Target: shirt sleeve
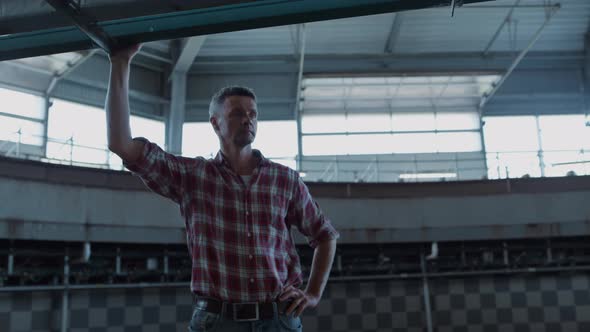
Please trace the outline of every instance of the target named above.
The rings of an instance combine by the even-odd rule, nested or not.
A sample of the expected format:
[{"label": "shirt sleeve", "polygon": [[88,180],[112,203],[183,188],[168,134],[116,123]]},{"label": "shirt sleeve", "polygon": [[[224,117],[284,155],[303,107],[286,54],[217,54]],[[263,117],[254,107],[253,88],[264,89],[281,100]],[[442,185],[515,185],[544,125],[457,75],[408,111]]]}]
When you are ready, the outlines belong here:
[{"label": "shirt sleeve", "polygon": [[178,156],[165,152],[156,144],[151,142],[143,137],[138,137],[133,139],[144,142],[144,148],[138,160],[133,163],[128,163],[123,160],[123,165],[135,175],[141,178],[148,188],[154,192],[170,199],[177,203],[181,204],[183,196],[183,190],[186,186],[192,171],[199,162],[199,158],[189,158]]},{"label": "shirt sleeve", "polygon": [[297,175],[293,196],[289,204],[287,216],[287,223],[295,225],[300,232],[307,237],[309,245],[314,248],[320,243],[325,241],[332,240],[339,238],[339,234],[328,219],[324,215],[318,203],[312,197],[307,187],[300,177]]}]

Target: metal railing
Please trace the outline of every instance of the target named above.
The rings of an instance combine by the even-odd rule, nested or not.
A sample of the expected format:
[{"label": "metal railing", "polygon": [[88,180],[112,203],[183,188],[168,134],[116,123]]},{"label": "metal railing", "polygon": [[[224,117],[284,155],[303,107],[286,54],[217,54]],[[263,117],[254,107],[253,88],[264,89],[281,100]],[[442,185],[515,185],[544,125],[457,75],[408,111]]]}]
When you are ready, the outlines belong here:
[{"label": "metal railing", "polygon": [[[573,150],[511,151],[487,151],[485,155],[481,153],[460,153],[401,154],[349,155],[327,156],[303,156],[301,172],[309,181],[332,182],[395,182],[444,181],[554,176],[577,175],[590,175],[590,150]],[[106,146],[95,146],[76,143],[76,138],[58,139],[46,136],[27,134],[20,129],[9,134],[7,141],[0,141],[0,155],[60,164],[115,170],[124,170],[122,163]],[[295,167],[295,156],[291,157],[269,157],[274,161]],[[551,163],[556,154],[567,154],[567,158],[561,158]],[[31,144],[25,142],[44,142],[45,145]],[[83,152],[87,156],[78,156]],[[89,154],[94,161],[88,159]]]}]

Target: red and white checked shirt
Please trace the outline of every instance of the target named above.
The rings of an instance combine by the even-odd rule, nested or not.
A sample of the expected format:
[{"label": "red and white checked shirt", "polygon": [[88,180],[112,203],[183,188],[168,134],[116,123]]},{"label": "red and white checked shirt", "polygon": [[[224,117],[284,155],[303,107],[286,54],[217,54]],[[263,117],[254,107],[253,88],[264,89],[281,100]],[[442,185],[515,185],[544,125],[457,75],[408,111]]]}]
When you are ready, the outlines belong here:
[{"label": "red and white checked shirt", "polygon": [[146,143],[141,157],[133,165],[125,163],[126,167],[141,179],[153,191],[178,203],[185,222],[188,248],[192,258],[192,274],[191,291],[197,295],[216,298],[230,302],[266,302],[275,301],[285,287],[291,285],[298,287],[303,283],[299,258],[290,231],[291,226],[295,226],[309,240],[309,245],[314,249],[319,242],[338,238],[339,234],[321,212],[319,205],[313,200],[306,185],[295,171],[285,166],[269,161],[258,150],[253,151],[261,160],[247,184],[235,173],[220,153],[213,159],[180,157],[167,153],[143,137],[135,138]]}]

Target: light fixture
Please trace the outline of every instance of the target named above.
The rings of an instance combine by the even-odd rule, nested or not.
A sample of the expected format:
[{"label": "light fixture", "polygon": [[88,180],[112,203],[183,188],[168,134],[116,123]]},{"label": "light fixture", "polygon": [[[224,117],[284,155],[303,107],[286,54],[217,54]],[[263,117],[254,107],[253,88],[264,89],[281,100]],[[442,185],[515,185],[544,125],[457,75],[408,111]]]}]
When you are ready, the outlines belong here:
[{"label": "light fixture", "polygon": [[424,179],[443,178],[456,178],[458,174],[454,173],[408,173],[404,174],[400,174],[400,179]]}]

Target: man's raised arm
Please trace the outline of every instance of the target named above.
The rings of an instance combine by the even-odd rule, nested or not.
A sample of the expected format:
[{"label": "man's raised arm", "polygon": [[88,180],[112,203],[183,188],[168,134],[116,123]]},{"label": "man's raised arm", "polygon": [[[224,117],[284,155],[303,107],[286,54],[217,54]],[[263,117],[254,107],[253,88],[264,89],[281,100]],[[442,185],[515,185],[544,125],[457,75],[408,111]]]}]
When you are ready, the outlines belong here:
[{"label": "man's raised arm", "polygon": [[130,47],[119,51],[115,54],[110,56],[111,68],[110,75],[110,79],[105,108],[106,109],[107,123],[108,148],[122,159],[128,163],[133,163],[138,159],[142,151],[144,143],[136,140],[132,140],[130,127],[129,92],[129,81],[131,60],[138,51],[141,45],[134,45]]}]

